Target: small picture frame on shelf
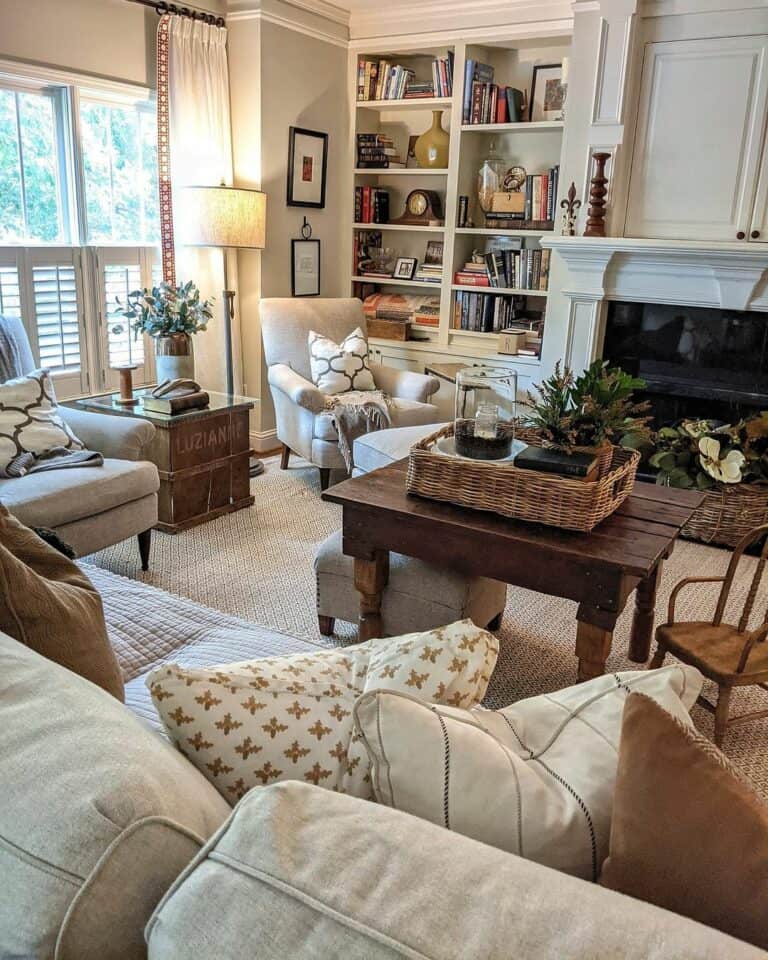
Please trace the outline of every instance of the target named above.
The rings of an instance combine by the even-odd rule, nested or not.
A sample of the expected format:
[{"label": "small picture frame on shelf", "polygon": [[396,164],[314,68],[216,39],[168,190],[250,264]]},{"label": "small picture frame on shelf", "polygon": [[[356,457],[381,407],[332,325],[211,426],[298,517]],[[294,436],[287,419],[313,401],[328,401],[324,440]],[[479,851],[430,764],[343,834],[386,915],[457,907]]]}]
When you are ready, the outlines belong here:
[{"label": "small picture frame on shelf", "polygon": [[534,65],[533,70],[529,111],[529,118],[530,122],[552,121],[563,120],[566,88],[563,83],[563,66],[561,62],[557,64],[542,64]]},{"label": "small picture frame on shelf", "polygon": [[396,279],[409,280],[413,278],[417,264],[417,258],[401,257],[397,259],[392,277]]},{"label": "small picture frame on shelf", "polygon": [[292,297],[319,296],[320,292],[320,239],[291,239],[291,279]]},{"label": "small picture frame on shelf", "polygon": [[287,187],[287,205],[323,209],[325,204],[328,144],[328,134],[296,127],[290,127]]}]

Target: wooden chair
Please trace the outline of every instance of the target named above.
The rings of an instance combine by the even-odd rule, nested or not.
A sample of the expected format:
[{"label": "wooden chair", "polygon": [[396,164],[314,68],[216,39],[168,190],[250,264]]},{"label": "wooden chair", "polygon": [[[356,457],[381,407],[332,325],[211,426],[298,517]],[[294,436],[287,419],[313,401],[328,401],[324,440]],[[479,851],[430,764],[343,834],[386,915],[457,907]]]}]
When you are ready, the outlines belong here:
[{"label": "wooden chair", "polygon": [[[701,695],[698,701],[715,715],[714,743],[721,746],[728,725],[768,716],[768,708],[729,718],[729,704],[733,687],[756,685],[768,691],[768,646],[765,642],[768,631],[768,610],[760,627],[751,631],[747,628],[768,556],[768,537],[763,545],[741,615],[737,626],[722,622],[735,575],[745,549],[768,533],[768,523],[754,529],[743,537],[734,550],[725,575],[721,577],[692,577],[684,579],[675,586],[670,597],[668,612],[668,622],[658,627],[656,634],[658,648],[650,664],[650,669],[661,667],[667,651],[685,663],[695,666],[709,679],[718,684],[718,699],[716,707]],[[675,622],[675,605],[679,592],[690,583],[718,582],[722,584],[713,618],[709,621]]]}]

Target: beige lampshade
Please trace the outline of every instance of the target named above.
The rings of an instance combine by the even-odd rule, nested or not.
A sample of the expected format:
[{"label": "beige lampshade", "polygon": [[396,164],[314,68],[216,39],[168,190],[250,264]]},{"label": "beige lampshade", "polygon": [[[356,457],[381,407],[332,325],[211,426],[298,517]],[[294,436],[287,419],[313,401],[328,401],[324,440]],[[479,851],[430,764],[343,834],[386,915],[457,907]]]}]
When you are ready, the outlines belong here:
[{"label": "beige lampshade", "polygon": [[179,239],[182,244],[193,246],[245,248],[265,248],[266,194],[260,190],[222,186],[192,186],[184,188],[181,198],[180,209]]}]

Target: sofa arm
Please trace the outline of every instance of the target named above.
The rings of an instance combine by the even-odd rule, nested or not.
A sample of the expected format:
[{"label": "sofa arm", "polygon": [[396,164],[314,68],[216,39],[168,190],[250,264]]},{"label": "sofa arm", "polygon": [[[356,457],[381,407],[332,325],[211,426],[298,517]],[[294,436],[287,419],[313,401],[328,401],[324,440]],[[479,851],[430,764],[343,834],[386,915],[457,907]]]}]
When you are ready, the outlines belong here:
[{"label": "sofa arm", "polygon": [[107,415],[63,406],[58,409],[62,417],[75,434],[89,449],[100,452],[105,458],[136,461],[147,459],[147,451],[155,433],[155,427],[149,422],[142,419]]},{"label": "sofa arm", "polygon": [[439,380],[434,376],[415,373],[411,371],[386,366],[370,361],[370,368],[377,387],[393,397],[426,403],[432,395],[438,391],[440,386]]},{"label": "sofa arm", "polygon": [[296,404],[316,414],[321,412],[325,407],[325,395],[312,383],[293,370],[286,364],[276,364],[269,367],[268,372],[268,380],[271,386],[285,394]]}]

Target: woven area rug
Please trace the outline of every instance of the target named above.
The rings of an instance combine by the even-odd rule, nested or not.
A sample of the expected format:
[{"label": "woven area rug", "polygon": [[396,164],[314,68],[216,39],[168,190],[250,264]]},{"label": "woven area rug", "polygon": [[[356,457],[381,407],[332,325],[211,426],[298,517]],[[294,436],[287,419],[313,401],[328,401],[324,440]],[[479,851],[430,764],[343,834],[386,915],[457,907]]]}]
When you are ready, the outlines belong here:
[{"label": "woven area rug", "polygon": [[[327,642],[318,632],[315,614],[315,587],[312,563],[315,546],[340,525],[340,508],[320,500],[318,471],[297,459],[286,472],[279,469],[277,458],[266,458],[266,474],[251,481],[256,500],[254,507],[213,521],[176,536],[154,534],[150,572],[140,572],[136,543],[127,541],[88,559],[117,573],[133,577],[268,628],[331,645],[352,642],[356,637],[355,626],[338,622],[336,640]],[[501,652],[486,702],[491,708],[572,684],[576,681],[574,649],[576,604],[510,587],[503,624],[499,633]],[[725,752],[754,783],[763,795],[768,797],[768,722],[767,718],[732,728],[726,736]],[[685,576],[721,575],[729,557],[728,552],[681,540],[665,567],[657,610],[657,623],[665,619],[668,596],[674,584]],[[705,619],[711,614],[716,587],[695,584],[682,592],[678,604],[679,619]],[[608,670],[638,669],[626,657],[631,616],[631,602],[618,622]],[[768,693],[758,690],[735,691],[731,708],[734,715],[747,709],[768,708]],[[696,706],[693,713],[697,726],[710,737],[713,724],[709,713]],[[743,599],[755,561],[748,558],[735,590]],[[768,583],[757,599],[755,610],[761,618],[768,603]]]}]

